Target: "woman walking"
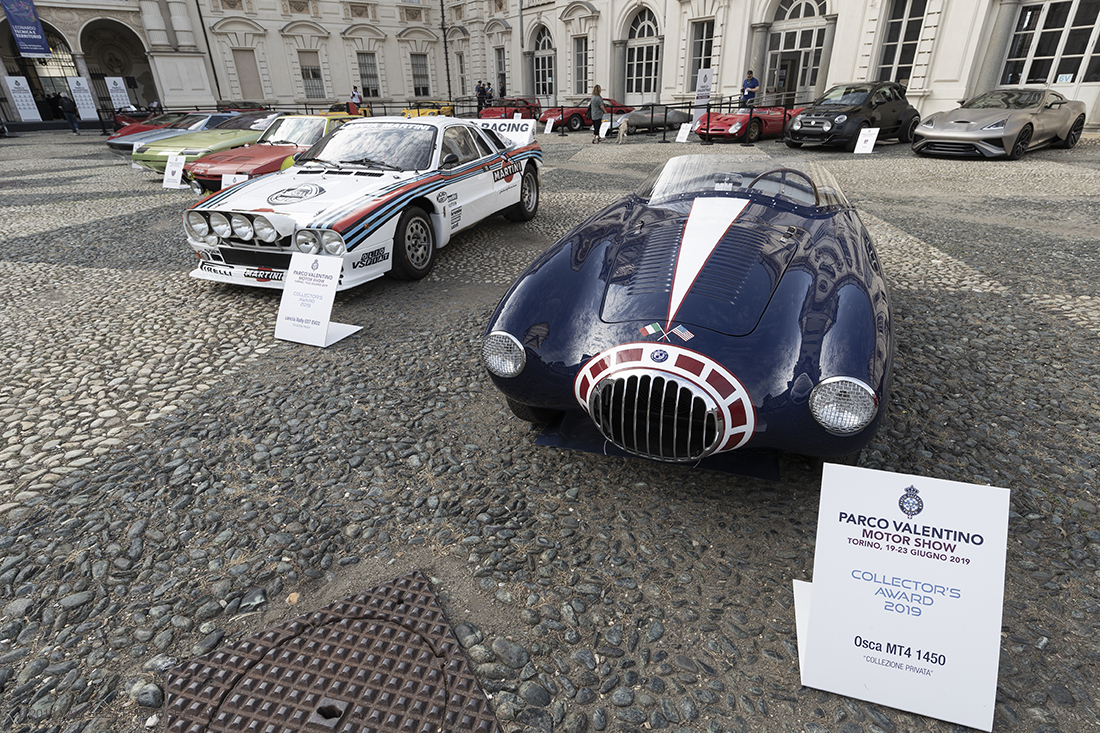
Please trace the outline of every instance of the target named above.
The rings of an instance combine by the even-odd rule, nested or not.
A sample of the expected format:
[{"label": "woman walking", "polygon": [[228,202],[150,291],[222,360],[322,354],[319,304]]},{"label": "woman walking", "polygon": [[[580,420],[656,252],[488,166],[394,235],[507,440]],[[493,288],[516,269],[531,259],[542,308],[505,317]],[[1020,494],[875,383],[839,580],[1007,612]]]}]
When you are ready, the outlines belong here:
[{"label": "woman walking", "polygon": [[601,86],[595,84],[589,107],[589,116],[593,123],[593,131],[594,133],[593,144],[598,144],[600,141],[600,130],[605,109],[603,99],[601,95]]}]

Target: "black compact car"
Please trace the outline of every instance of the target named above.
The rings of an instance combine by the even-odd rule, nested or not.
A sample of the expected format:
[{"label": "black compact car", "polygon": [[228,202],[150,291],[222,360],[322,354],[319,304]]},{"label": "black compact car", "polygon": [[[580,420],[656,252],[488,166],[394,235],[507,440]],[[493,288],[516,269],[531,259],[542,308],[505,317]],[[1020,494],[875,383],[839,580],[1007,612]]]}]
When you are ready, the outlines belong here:
[{"label": "black compact car", "polygon": [[905,99],[905,86],[892,82],[859,82],[837,85],[827,90],[823,96],[815,100],[788,123],[783,138],[788,147],[797,148],[806,143],[843,146],[850,151],[854,150],[862,129],[879,128],[878,139],[894,137],[904,143],[911,143],[920,118],[919,112]]}]

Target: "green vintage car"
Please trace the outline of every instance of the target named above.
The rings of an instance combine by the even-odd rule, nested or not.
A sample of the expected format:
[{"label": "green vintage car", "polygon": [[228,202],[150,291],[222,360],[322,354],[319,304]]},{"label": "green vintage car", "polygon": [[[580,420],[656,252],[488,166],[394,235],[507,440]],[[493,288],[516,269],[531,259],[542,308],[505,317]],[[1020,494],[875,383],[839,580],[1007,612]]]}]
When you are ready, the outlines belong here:
[{"label": "green vintage car", "polygon": [[205,131],[189,133],[141,146],[132,155],[132,161],[139,166],[159,174],[164,174],[169,157],[183,155],[188,163],[207,154],[237,147],[256,142],[271,123],[287,113],[266,110],[239,114]]}]

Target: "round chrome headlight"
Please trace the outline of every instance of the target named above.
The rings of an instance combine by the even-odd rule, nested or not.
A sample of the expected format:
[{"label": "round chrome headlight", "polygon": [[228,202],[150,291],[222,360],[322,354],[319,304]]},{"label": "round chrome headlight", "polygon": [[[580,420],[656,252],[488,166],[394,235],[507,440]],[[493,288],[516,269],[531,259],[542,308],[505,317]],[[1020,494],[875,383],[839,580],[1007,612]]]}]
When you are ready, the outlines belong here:
[{"label": "round chrome headlight", "polygon": [[202,238],[210,233],[210,228],[206,219],[198,212],[191,211],[186,214],[185,219],[185,223],[191,233],[197,238]]},{"label": "round chrome headlight", "polygon": [[265,242],[270,243],[276,241],[279,235],[273,224],[269,220],[262,216],[257,216],[252,223],[256,237]]},{"label": "round chrome headlight", "polygon": [[795,117],[791,124],[791,129],[796,130],[800,130],[802,127],[802,120],[801,115]]},{"label": "round chrome headlight", "polygon": [[835,117],[834,122],[837,125],[843,124],[847,119],[847,114],[840,114]]},{"label": "round chrome headlight", "polygon": [[308,254],[317,254],[321,248],[320,242],[315,232],[308,230],[300,230],[295,235],[295,245],[299,251]]},{"label": "round chrome headlight", "polygon": [[832,123],[826,120],[822,124],[822,130],[826,132],[830,131],[832,128]]},{"label": "round chrome headlight", "polygon": [[874,419],[877,410],[878,399],[873,390],[860,380],[849,377],[833,377],[824,380],[814,387],[809,397],[809,406],[815,420],[830,433],[842,435],[850,435],[863,429]]},{"label": "round chrome headlight", "polygon": [[240,239],[247,240],[253,239],[254,235],[254,229],[252,224],[245,215],[235,214],[231,218],[231,224],[234,235]]},{"label": "round chrome headlight", "polygon": [[223,238],[228,238],[232,232],[232,228],[228,219],[224,214],[216,212],[211,214],[210,219],[210,224],[211,228],[216,235]]},{"label": "round chrome headlight", "polygon": [[482,345],[482,360],[487,370],[497,376],[508,378],[516,376],[524,369],[526,358],[525,350],[520,342],[509,333],[501,331],[493,331],[484,337]]},{"label": "round chrome headlight", "polygon": [[327,230],[321,233],[321,242],[324,249],[328,254],[339,256],[347,252],[345,243],[341,235],[335,231]]},{"label": "round chrome headlight", "polygon": [[196,180],[192,178],[188,183],[189,188],[194,194],[198,196],[202,196],[204,192],[202,185]]}]

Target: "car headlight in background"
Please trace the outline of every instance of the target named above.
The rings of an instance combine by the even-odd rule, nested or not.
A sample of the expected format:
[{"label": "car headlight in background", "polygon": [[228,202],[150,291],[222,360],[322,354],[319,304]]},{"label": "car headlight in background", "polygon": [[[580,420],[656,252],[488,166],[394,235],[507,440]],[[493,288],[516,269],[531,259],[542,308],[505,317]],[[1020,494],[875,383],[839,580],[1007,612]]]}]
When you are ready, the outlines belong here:
[{"label": "car headlight in background", "polygon": [[337,256],[342,255],[347,251],[345,243],[341,235],[334,231],[326,230],[321,233],[321,244],[325,251],[329,254]]},{"label": "car headlight in background", "polygon": [[210,215],[210,226],[214,234],[222,238],[227,238],[231,236],[232,232],[232,228],[228,218],[223,214],[219,212],[215,212]]},{"label": "car headlight in background", "polygon": [[187,157],[193,156],[197,157],[206,155],[212,152],[208,149],[184,149],[179,151],[178,155],[189,156]]},{"label": "car headlight in background", "polygon": [[731,126],[729,131],[732,133],[738,133],[742,127],[742,122],[737,122]]},{"label": "car headlight in background", "polygon": [[879,402],[873,390],[860,380],[849,377],[833,377],[824,380],[814,387],[809,397],[809,406],[815,420],[830,433],[841,435],[853,434],[865,428],[875,416]]},{"label": "car headlight in background", "polygon": [[188,230],[196,239],[201,239],[210,233],[210,228],[206,220],[200,213],[192,211],[187,213],[184,218],[185,226]]},{"label": "car headlight in background", "polygon": [[233,214],[230,220],[233,234],[240,239],[249,240],[253,239],[255,232],[251,221],[246,217],[240,214]]},{"label": "car headlight in background", "polygon": [[256,216],[252,223],[256,237],[262,241],[270,243],[276,241],[279,235],[273,224],[266,218],[262,216]]},{"label": "car headlight in background", "polygon": [[935,124],[935,116],[931,116],[922,122],[921,126],[923,127],[930,128],[934,128]]},{"label": "car headlight in background", "polygon": [[482,345],[482,360],[487,370],[497,376],[508,378],[516,376],[525,368],[526,355],[524,348],[515,337],[505,331],[493,331],[484,337]]},{"label": "car headlight in background", "polygon": [[800,130],[802,127],[802,115],[796,115],[791,124],[791,129],[796,130]]},{"label": "car headlight in background", "polygon": [[316,232],[309,230],[300,230],[295,235],[295,247],[300,251],[307,254],[316,254],[320,252],[321,248],[321,244]]},{"label": "car headlight in background", "polygon": [[822,131],[828,132],[832,129],[833,125],[830,121],[826,120],[822,122]]},{"label": "car headlight in background", "polygon": [[196,195],[201,196],[204,194],[204,190],[202,186],[198,181],[193,178],[191,178],[188,183],[190,190]]},{"label": "car headlight in background", "polygon": [[1004,130],[1007,120],[1008,119],[1002,119],[998,121],[986,126],[981,129],[985,130]]},{"label": "car headlight in background", "polygon": [[134,152],[135,155],[139,154],[143,154],[149,151],[149,146],[145,145],[147,146],[142,146],[136,149]]},{"label": "car headlight in background", "polygon": [[833,123],[838,126],[844,123],[848,118],[846,114],[841,114],[834,117]]}]

